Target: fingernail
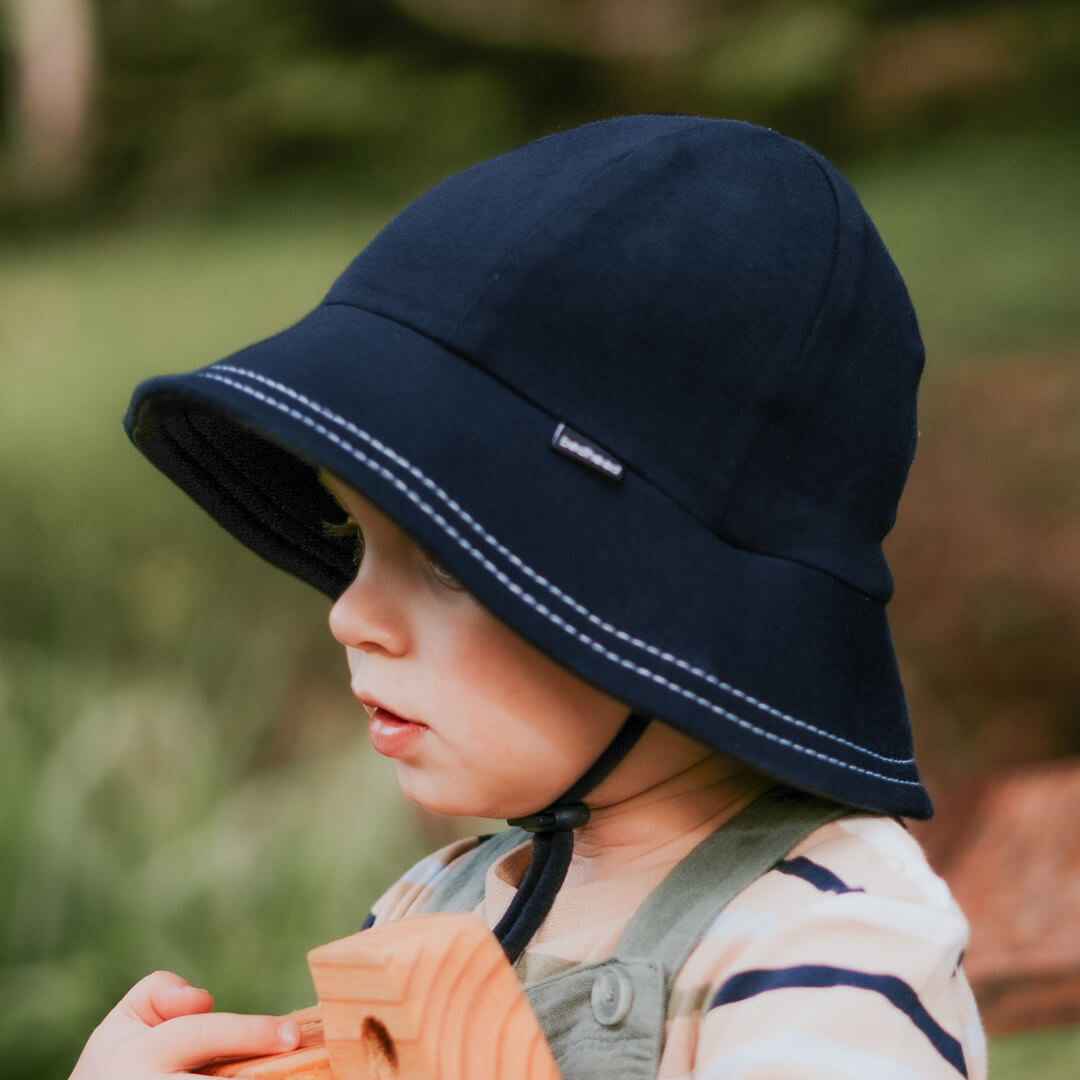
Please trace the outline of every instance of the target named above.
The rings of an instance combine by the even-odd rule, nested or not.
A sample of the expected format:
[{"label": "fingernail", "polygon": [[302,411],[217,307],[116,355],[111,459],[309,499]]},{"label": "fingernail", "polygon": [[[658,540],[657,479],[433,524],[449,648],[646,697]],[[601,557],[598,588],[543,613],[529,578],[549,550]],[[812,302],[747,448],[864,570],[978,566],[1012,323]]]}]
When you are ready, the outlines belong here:
[{"label": "fingernail", "polygon": [[209,991],[203,988],[199,988],[194,986],[189,985],[182,988],[185,993],[203,993],[201,994],[209,993]]},{"label": "fingernail", "polygon": [[297,1025],[294,1021],[288,1020],[279,1024],[278,1029],[279,1038],[282,1049],[291,1049],[295,1047],[299,1041],[300,1037],[300,1032]]}]

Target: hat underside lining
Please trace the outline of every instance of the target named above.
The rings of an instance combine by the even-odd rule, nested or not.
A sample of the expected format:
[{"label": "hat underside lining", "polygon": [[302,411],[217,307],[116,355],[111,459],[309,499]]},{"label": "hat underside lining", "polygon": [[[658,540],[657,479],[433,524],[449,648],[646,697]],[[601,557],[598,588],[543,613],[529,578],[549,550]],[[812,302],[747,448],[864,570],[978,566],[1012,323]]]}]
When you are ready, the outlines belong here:
[{"label": "hat underside lining", "polygon": [[[170,418],[176,429],[188,438],[181,438],[164,423],[158,428],[172,453],[183,462],[187,470],[201,478],[199,490],[217,492],[235,513],[234,521],[244,532],[237,537],[246,544],[258,536],[260,553],[279,565],[284,555],[286,561],[315,562],[305,570],[312,584],[325,581],[327,572],[341,582],[338,592],[348,584],[349,574],[344,565],[327,557],[334,547],[334,541],[311,527],[310,523],[295,514],[288,505],[272,495],[224,453],[197,427],[189,411]],[[204,453],[198,454],[200,442]]]}]

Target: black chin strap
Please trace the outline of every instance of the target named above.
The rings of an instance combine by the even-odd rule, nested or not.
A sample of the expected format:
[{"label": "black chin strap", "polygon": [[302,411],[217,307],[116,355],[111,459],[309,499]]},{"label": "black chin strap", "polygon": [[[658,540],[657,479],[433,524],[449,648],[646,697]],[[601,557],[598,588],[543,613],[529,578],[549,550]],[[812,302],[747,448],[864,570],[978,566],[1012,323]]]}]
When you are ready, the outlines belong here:
[{"label": "black chin strap", "polygon": [[634,711],[629,716],[612,742],[579,780],[560,798],[538,813],[526,817],[508,820],[509,825],[523,828],[534,835],[529,866],[508,909],[494,930],[511,964],[515,962],[547,915],[564,880],[570,863],[573,847],[573,830],[587,824],[590,814],[589,808],[581,800],[609,774],[637,741],[649,722],[649,717]]}]

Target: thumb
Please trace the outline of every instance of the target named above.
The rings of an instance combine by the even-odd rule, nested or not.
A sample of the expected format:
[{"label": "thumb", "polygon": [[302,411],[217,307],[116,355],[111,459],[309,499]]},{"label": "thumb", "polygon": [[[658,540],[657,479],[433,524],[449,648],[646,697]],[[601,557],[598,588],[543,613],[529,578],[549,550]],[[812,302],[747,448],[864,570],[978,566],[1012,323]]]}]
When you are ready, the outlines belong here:
[{"label": "thumb", "polygon": [[295,1049],[299,1046],[301,1033],[295,1021],[287,1017],[263,1016],[223,1013],[210,1013],[206,1015],[180,1016],[148,1033],[148,1059],[160,1072],[174,1072],[179,1069],[200,1067],[216,1059],[271,1055]]}]

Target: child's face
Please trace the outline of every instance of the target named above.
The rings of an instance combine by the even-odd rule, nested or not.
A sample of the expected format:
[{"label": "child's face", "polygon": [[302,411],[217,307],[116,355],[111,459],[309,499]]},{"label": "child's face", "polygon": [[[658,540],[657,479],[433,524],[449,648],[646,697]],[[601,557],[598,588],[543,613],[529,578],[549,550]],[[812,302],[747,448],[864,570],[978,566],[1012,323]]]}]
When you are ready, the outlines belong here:
[{"label": "child's face", "polygon": [[359,493],[323,471],[319,479],[333,493],[362,538],[363,552],[355,579],[334,604],[329,619],[332,634],[346,649],[353,693],[360,699],[374,699],[388,710],[421,726],[388,724],[368,703],[369,734],[376,749],[392,758],[401,790],[414,802],[440,814],[509,818],[535,812],[563,793],[600,756],[627,716],[630,708],[571,674],[500,623],[404,532]]}]

